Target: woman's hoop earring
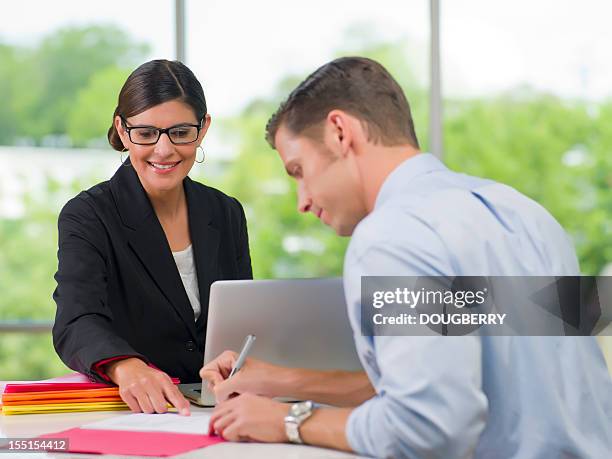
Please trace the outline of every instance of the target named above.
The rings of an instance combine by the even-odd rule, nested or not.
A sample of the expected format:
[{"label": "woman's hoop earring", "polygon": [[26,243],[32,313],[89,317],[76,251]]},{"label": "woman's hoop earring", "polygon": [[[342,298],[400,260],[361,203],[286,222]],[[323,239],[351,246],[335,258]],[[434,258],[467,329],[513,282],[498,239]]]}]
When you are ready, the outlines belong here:
[{"label": "woman's hoop earring", "polygon": [[[122,166],[129,167],[132,165],[130,164],[124,164],[123,153],[124,152],[129,150],[125,148],[120,152],[120,161]],[[128,154],[126,159],[129,158],[129,152]]]},{"label": "woman's hoop earring", "polygon": [[203,149],[203,147],[199,146],[197,148],[198,151],[198,149],[202,151],[202,158],[201,160],[197,160],[197,151],[196,152],[196,157],[195,161],[198,163],[203,163],[205,159],[205,153]]}]

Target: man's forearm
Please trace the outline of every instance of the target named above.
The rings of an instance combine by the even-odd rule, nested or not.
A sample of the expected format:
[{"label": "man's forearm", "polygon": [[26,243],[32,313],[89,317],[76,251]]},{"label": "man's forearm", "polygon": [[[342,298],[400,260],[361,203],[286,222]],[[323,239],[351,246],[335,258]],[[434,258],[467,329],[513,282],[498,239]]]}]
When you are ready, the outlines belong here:
[{"label": "man's forearm", "polygon": [[287,369],[279,388],[282,396],[294,397],[300,400],[312,400],[316,402],[341,407],[355,407],[374,396],[375,392],[365,372],[333,371],[325,371],[305,369]]},{"label": "man's forearm", "polygon": [[348,408],[319,408],[314,411],[311,417],[304,422],[300,428],[300,435],[304,443],[312,445],[343,450],[348,451],[352,451],[347,439],[345,431],[347,422],[352,409]]}]

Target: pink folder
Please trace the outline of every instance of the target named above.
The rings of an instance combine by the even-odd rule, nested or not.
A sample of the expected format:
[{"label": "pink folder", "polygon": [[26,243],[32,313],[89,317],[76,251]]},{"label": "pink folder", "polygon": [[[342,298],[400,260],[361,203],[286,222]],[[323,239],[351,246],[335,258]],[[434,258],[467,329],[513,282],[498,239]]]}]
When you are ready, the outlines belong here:
[{"label": "pink folder", "polygon": [[184,453],[193,450],[225,442],[221,437],[216,436],[174,433],[107,430],[73,428],[65,431],[43,435],[37,438],[68,439],[68,452],[76,453],[95,454],[129,455],[142,456],[167,457]]},{"label": "pink folder", "polygon": [[6,393],[16,393],[39,392],[61,391],[78,390],[99,389],[103,388],[116,387],[108,384],[87,382],[81,383],[49,383],[31,382],[33,383],[7,384],[4,391]]}]

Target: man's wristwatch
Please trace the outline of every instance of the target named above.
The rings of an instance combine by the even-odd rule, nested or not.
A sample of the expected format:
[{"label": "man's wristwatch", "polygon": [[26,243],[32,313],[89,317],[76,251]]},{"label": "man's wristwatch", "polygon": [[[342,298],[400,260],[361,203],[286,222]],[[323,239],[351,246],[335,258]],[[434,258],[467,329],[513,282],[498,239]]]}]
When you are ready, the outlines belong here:
[{"label": "man's wristwatch", "polygon": [[290,442],[299,444],[303,443],[299,432],[299,428],[302,423],[312,415],[313,411],[316,407],[312,401],[306,401],[293,404],[290,408],[288,415],[284,418],[286,434]]}]

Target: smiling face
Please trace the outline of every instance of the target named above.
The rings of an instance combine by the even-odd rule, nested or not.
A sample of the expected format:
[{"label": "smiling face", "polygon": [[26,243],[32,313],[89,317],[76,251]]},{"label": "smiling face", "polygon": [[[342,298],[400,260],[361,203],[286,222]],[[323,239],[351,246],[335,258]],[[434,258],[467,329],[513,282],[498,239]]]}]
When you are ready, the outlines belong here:
[{"label": "smiling face", "polygon": [[[123,143],[128,149],[130,153],[130,161],[147,193],[151,195],[159,195],[170,191],[182,186],[182,182],[192,168],[195,160],[197,147],[201,144],[203,138],[210,124],[210,116],[206,115],[199,134],[195,142],[182,145],[173,144],[167,134],[162,134],[155,145],[138,145],[130,141],[128,134],[119,116],[115,117],[115,126]],[[142,126],[148,126],[163,129],[188,124],[197,125],[200,121],[196,117],[192,108],[183,102],[174,100],[160,104],[134,116],[126,118],[127,127]],[[132,130],[132,138],[136,141]]]},{"label": "smiling face", "polygon": [[359,174],[352,154],[344,155],[336,154],[325,139],[319,142],[304,136],[294,135],[286,127],[281,126],[275,136],[275,145],[289,175],[297,181],[298,212],[312,212],[325,224],[332,227],[339,236],[350,236],[356,226],[367,214],[363,201]]}]

